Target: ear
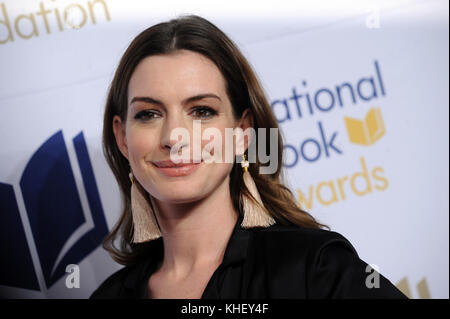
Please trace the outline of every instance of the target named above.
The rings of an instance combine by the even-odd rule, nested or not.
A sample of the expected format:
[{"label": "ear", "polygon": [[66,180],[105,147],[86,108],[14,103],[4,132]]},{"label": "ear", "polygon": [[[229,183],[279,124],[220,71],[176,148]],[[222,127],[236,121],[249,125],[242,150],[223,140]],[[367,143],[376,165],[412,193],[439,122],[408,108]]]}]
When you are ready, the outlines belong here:
[{"label": "ear", "polygon": [[[253,114],[249,106],[243,113],[238,123],[238,127],[239,127],[245,132],[246,129],[250,127],[254,128],[254,119]],[[251,137],[244,135],[244,144],[245,150],[247,150],[249,145],[252,141],[248,139]]]},{"label": "ear", "polygon": [[113,129],[117,145],[122,154],[125,158],[129,159],[128,154],[128,147],[126,141],[125,127],[125,123],[122,123],[122,121],[120,117],[116,115],[113,119]]}]

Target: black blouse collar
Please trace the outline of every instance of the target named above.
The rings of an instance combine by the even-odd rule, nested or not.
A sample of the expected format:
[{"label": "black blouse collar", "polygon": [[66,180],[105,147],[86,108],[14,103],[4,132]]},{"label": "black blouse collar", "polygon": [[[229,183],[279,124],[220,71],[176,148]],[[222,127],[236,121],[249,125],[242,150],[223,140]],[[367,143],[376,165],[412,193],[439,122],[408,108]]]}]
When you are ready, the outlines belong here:
[{"label": "black blouse collar", "polygon": [[[149,258],[133,266],[134,270],[130,271],[125,279],[124,285],[127,290],[130,290],[131,295],[140,298],[146,298],[147,294],[147,287],[148,281],[152,273],[156,270],[156,266],[163,257],[163,241],[161,237],[149,243]],[[212,277],[205,290],[206,293],[217,271],[234,264],[238,264],[244,262],[247,256],[248,239],[251,233],[249,229],[242,228],[241,224],[243,219],[242,215],[239,215],[227,245],[222,262]]]},{"label": "black blouse collar", "polygon": [[243,218],[240,214],[239,216],[233,230],[226,248],[221,266],[224,267],[234,264],[242,262],[246,259],[247,254],[248,238],[250,233],[249,230],[244,229],[241,225]]}]

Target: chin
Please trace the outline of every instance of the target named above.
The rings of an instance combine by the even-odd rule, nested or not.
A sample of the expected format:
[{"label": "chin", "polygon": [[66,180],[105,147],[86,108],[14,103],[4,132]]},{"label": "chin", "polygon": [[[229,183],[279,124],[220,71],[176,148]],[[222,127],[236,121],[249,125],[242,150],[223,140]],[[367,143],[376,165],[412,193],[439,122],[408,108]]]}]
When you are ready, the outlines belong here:
[{"label": "chin", "polygon": [[157,193],[160,194],[156,197],[160,200],[169,203],[187,203],[196,201],[202,198],[203,194],[200,192],[201,188],[195,185],[188,185],[186,182],[179,185],[170,185],[170,187],[164,187],[164,189],[158,189]]},{"label": "chin", "polygon": [[165,197],[162,199],[160,199],[166,203],[175,204],[183,204],[195,202],[201,199],[203,197],[198,195],[196,196],[185,196],[187,195],[179,196],[175,196],[174,194],[170,194],[172,195]]}]

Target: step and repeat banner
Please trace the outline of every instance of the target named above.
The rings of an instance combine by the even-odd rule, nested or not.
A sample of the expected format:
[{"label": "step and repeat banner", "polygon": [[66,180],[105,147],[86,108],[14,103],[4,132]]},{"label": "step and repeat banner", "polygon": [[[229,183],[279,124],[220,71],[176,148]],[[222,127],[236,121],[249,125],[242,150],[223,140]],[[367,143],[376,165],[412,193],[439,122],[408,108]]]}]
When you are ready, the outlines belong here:
[{"label": "step and repeat banner", "polygon": [[0,0],[0,296],[6,298],[86,298],[111,274],[120,268],[101,247],[101,242],[120,216],[121,204],[118,187],[101,151],[102,118],[108,86],[122,54],[134,37],[149,26],[185,13],[201,15],[217,25],[237,43],[256,71],[267,94],[285,139],[284,169],[288,185],[303,208],[351,241],[364,261],[374,266],[411,298],[449,298],[449,36],[448,1],[391,1],[387,6],[372,0],[358,7],[346,2],[318,1],[315,7],[309,2],[254,2],[245,5],[232,1],[215,8],[213,3],[205,1],[169,1],[163,6],[152,1],[84,0]]}]

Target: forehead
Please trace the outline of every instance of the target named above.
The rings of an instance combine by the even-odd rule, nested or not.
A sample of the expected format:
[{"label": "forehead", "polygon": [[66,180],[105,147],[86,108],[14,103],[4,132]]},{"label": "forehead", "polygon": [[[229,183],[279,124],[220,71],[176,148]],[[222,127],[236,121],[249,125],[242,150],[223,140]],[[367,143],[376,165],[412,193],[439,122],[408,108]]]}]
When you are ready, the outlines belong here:
[{"label": "forehead", "polygon": [[182,50],[170,54],[162,55],[156,55],[147,57],[140,62],[133,73],[128,86],[128,101],[130,102],[133,96],[144,95],[151,95],[152,97],[164,99],[183,99],[187,96],[192,96],[206,92],[216,94],[221,97],[225,97],[225,80],[217,67],[211,60],[200,54],[192,51]]}]

